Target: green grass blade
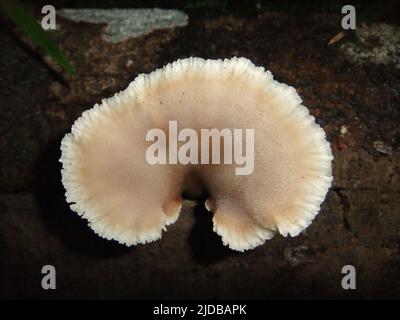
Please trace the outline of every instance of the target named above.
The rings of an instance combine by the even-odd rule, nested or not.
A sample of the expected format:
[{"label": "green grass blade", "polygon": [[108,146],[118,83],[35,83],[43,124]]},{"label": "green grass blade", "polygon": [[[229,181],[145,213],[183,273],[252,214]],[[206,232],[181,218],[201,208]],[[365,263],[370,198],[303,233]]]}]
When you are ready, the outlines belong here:
[{"label": "green grass blade", "polygon": [[29,36],[32,41],[44,49],[46,53],[52,57],[52,59],[65,69],[70,75],[76,75],[76,70],[58,47],[56,43],[50,38],[34,18],[24,7],[18,0],[0,0],[0,9],[22,30]]}]

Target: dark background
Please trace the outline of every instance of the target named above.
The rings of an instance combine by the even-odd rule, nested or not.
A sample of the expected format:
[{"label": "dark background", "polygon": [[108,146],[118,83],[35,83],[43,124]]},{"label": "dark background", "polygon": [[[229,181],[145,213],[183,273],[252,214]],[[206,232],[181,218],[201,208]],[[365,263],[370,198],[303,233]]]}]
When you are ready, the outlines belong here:
[{"label": "dark background", "polygon": [[[0,15],[0,267],[0,298],[129,298],[152,299],[189,298],[346,298],[400,298],[400,185],[399,181],[400,139],[400,71],[389,65],[359,64],[347,60],[340,49],[341,43],[356,41],[354,32],[348,32],[340,43],[328,46],[328,41],[340,31],[342,2],[334,1],[233,1],[51,1],[55,7],[159,7],[182,9],[189,15],[189,26],[172,29],[156,30],[150,34],[115,44],[106,43],[101,36],[103,26],[71,22],[59,18],[62,27],[51,34],[76,67],[80,77],[75,79],[63,73],[4,16]],[[242,254],[226,249],[212,229],[211,214],[204,209],[201,201],[187,200],[177,222],[171,226],[159,241],[130,248],[97,237],[81,218],[68,209],[60,179],[60,140],[81,113],[101,100],[126,87],[137,74],[151,71],[179,58],[190,56],[217,58],[243,56],[270,70],[277,80],[293,85],[327,134],[334,153],[334,182],[320,213],[310,227],[296,239],[278,236],[257,248]],[[398,23],[399,7],[395,1],[352,1],[357,10],[357,23]],[[357,272],[357,290],[346,291],[341,288],[341,267],[347,264],[355,265]],[[41,287],[41,267],[47,264],[54,265],[57,271],[57,290],[44,291]],[[41,6],[50,1],[30,2],[38,18]],[[384,142],[391,152],[381,152],[375,148],[377,140]],[[349,131],[341,135],[343,126]]]}]

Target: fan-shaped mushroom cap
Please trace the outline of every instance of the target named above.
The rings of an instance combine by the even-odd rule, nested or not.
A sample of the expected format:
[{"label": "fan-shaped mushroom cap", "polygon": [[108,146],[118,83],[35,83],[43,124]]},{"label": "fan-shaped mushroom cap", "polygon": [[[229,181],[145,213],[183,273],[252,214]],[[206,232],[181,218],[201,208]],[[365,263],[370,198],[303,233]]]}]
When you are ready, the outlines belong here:
[{"label": "fan-shaped mushroom cap", "polygon": [[[199,58],[190,58],[177,61],[147,75],[140,75],[123,91],[84,112],[72,127],[72,132],[66,135],[62,142],[62,181],[66,189],[66,197],[72,209],[89,221],[91,228],[102,237],[116,240],[127,245],[150,242],[160,238],[166,226],[176,221],[180,211],[182,191],[191,183],[186,183],[190,175],[198,177],[211,195],[205,206],[214,212],[214,230],[230,248],[241,251],[253,248],[263,243],[277,232],[285,236],[296,236],[309,225],[318,212],[332,181],[331,170],[332,154],[324,132],[314,121],[307,108],[301,105],[301,100],[294,88],[275,81],[270,72],[255,66],[247,59],[204,60]],[[254,128],[254,171],[249,175],[235,175],[236,164],[185,165],[179,164],[150,165],[145,157],[149,142],[145,140],[146,134],[150,129],[159,128],[167,132],[169,120],[177,121],[180,128],[191,128],[198,132],[202,129],[245,128]]]}]

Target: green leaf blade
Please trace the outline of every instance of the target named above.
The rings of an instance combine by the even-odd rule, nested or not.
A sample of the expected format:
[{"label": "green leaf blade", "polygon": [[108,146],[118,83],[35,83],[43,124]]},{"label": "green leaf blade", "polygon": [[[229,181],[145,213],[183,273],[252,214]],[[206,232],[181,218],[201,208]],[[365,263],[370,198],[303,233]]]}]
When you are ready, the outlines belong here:
[{"label": "green leaf blade", "polygon": [[33,42],[43,48],[48,55],[61,66],[62,66],[67,73],[71,75],[77,75],[76,70],[59,48],[55,42],[50,38],[34,18],[23,6],[18,0],[0,0],[0,8],[20,29],[26,33]]}]

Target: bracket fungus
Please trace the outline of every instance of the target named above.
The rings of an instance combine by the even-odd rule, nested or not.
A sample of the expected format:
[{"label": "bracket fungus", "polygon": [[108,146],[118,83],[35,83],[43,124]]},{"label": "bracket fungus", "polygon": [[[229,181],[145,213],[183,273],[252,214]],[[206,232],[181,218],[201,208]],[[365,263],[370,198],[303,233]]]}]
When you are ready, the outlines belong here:
[{"label": "bracket fungus", "polygon": [[[254,65],[244,57],[221,60],[206,60],[198,58],[188,58],[176,61],[147,75],[141,74],[123,91],[85,111],[61,142],[62,181],[66,191],[66,198],[72,209],[88,221],[95,233],[107,239],[113,239],[128,246],[158,240],[168,224],[176,222],[180,211],[182,192],[186,190],[196,192],[200,184],[211,195],[205,204],[207,209],[213,212],[213,229],[231,249],[242,251],[251,249],[262,244],[277,232],[284,236],[296,236],[309,225],[318,212],[332,181],[331,167],[332,153],[324,132],[316,123],[294,88],[276,81],[270,72]],[[176,121],[181,128],[190,128],[199,133],[203,129],[222,129],[227,128],[254,129],[254,170],[248,175],[235,175],[236,164],[172,163],[159,164],[149,163],[146,159],[146,153],[150,143],[145,138],[148,131],[157,127],[167,133],[169,121]]]}]

